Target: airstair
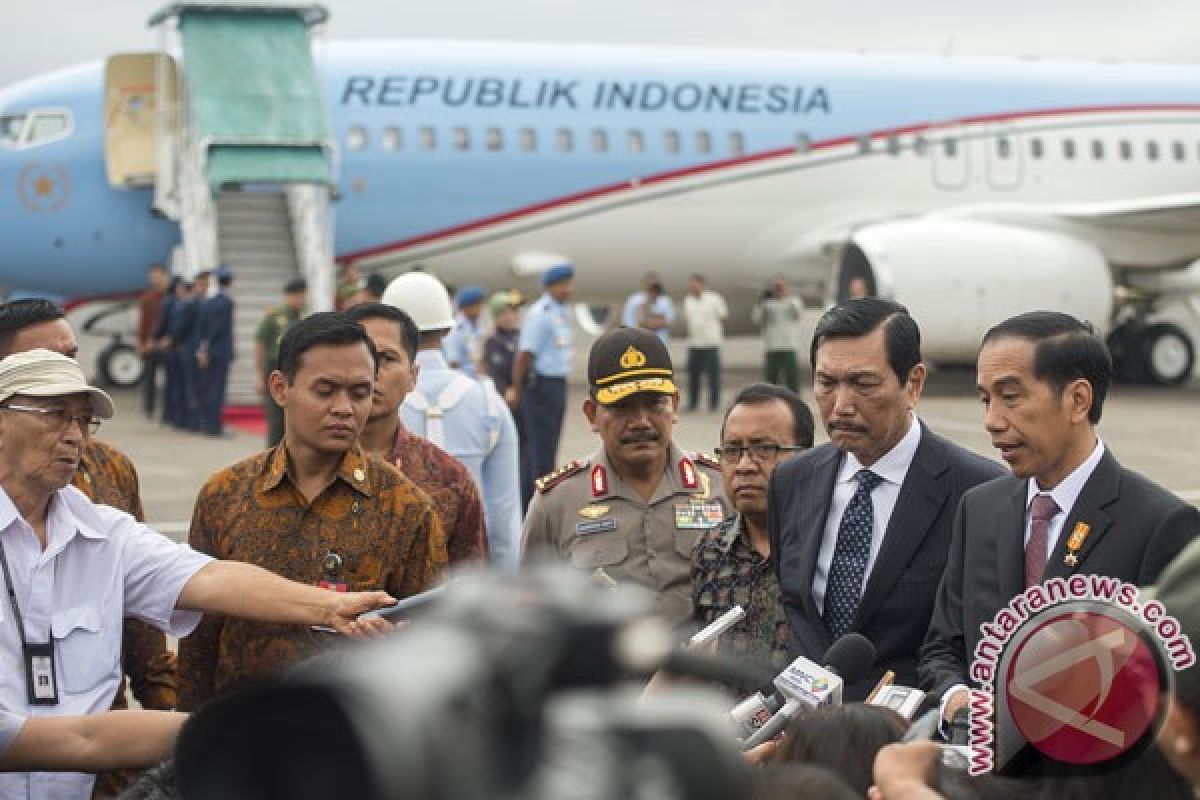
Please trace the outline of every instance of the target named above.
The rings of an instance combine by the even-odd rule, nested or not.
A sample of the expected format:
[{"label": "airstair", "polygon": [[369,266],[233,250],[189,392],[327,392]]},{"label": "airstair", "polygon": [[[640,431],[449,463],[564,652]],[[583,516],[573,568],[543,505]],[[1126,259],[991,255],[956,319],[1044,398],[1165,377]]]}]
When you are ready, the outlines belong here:
[{"label": "airstair", "polygon": [[[117,108],[152,108],[154,125],[141,125],[127,113],[109,120],[106,152],[110,182],[130,188],[153,185],[155,211],[180,224],[181,242],[172,259],[172,272],[187,277],[225,264],[234,274],[236,356],[227,399],[228,404],[258,403],[254,388],[254,332],[265,310],[281,302],[283,287],[289,279],[303,275],[309,283],[309,307],[315,311],[332,308],[335,288],[330,197],[333,180],[334,146],[310,43],[310,29],[325,22],[329,13],[319,5],[178,2],[154,14],[148,23],[160,32],[160,53],[114,56],[108,64],[106,92]],[[139,91],[150,95],[139,105],[130,98]]]}]

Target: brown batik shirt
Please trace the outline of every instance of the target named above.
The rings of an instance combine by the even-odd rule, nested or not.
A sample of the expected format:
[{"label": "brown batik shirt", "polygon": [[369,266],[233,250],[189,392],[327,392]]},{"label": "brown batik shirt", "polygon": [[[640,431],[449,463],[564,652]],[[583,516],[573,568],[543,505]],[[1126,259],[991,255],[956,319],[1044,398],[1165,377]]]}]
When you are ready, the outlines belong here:
[{"label": "brown batik shirt", "polygon": [[[430,499],[414,483],[380,459],[366,456],[358,446],[344,456],[333,482],[309,503],[289,478],[285,444],[276,447],[215,473],[200,491],[193,513],[189,541],[193,548],[219,559],[246,561],[301,583],[343,587],[349,591],[385,590],[398,599],[430,589],[441,577],[447,561],[445,537]],[[303,626],[262,623],[207,614],[194,633],[180,643],[180,709],[193,710],[220,691],[273,674],[317,652],[329,637]]]},{"label": "brown batik shirt", "polygon": [[[123,625],[122,648],[122,668],[136,699],[145,709],[160,710],[174,709],[177,701],[176,657],[167,647],[165,633],[138,619],[126,618]],[[85,448],[72,484],[95,502],[123,510],[143,522],[144,515],[136,469],[128,457],[109,445],[91,438]],[[141,770],[124,770],[98,774],[93,797],[98,798],[116,797],[136,779]],[[123,709],[127,707],[125,678],[115,696],[112,709]]]},{"label": "brown batik shirt", "polygon": [[443,449],[423,437],[413,434],[400,425],[395,442],[386,459],[428,495],[433,502],[446,537],[450,565],[484,562],[487,555],[484,514],[479,491],[470,473],[463,464]]},{"label": "brown batik shirt", "polygon": [[[782,603],[778,581],[768,559],[755,550],[749,541],[740,515],[734,515],[702,534],[696,545],[692,558],[693,604],[695,622],[702,628],[736,605],[741,605],[747,615],[718,639],[719,652],[778,673],[787,665],[790,632]],[[761,687],[748,685],[730,686],[740,694],[749,694]]]}]

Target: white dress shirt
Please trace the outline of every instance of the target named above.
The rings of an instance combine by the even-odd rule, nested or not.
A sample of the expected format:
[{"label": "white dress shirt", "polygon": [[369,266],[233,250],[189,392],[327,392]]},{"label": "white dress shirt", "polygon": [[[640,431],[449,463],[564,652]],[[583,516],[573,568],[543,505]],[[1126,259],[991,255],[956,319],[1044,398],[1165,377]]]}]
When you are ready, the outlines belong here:
[{"label": "white dress shirt", "polygon": [[[863,579],[865,586],[882,545],[887,526],[896,504],[900,490],[920,443],[921,427],[914,414],[910,420],[909,430],[893,448],[868,469],[882,479],[872,493],[873,523],[869,557]],[[854,476],[864,468],[853,454],[847,453],[836,479],[812,582],[812,597],[817,608],[823,615],[825,591],[836,547],[841,520],[859,485]]]},{"label": "white dress shirt", "polygon": [[11,712],[0,710],[0,755],[4,754],[12,744],[24,725],[25,717]]},{"label": "white dress shirt", "polygon": [[688,337],[688,346],[695,348],[715,348],[721,345],[723,338],[723,322],[728,314],[726,303],[720,295],[711,290],[704,290],[699,297],[689,294],[685,297],[683,305]]},{"label": "white dress shirt", "polygon": [[[124,616],[135,616],[179,638],[190,633],[200,621],[201,613],[175,610],[177,599],[187,581],[213,559],[163,537],[124,512],[94,503],[70,485],[52,496],[47,517],[47,547],[43,550],[31,526],[22,519],[8,495],[0,488],[0,536],[12,577],[27,641],[34,643],[53,642],[59,703],[55,705],[28,705],[21,639],[7,594],[7,584],[0,591],[0,710],[23,717],[83,715],[110,709],[121,679],[120,657]],[[0,775],[0,799],[9,800],[36,798],[59,800],[87,800],[91,795],[94,776],[76,773],[12,773]]]},{"label": "white dress shirt", "polygon": [[1060,510],[1050,521],[1047,533],[1047,547],[1046,554],[1048,559],[1054,551],[1065,521],[1076,502],[1084,486],[1100,462],[1105,450],[1103,443],[1098,438],[1092,454],[1053,489],[1048,491],[1042,489],[1038,486],[1036,478],[1031,477],[1028,482],[1027,495],[1025,507],[1024,543],[1027,547],[1031,534],[1031,524],[1032,520],[1030,509],[1034,497],[1038,494],[1045,493],[1051,495]]}]

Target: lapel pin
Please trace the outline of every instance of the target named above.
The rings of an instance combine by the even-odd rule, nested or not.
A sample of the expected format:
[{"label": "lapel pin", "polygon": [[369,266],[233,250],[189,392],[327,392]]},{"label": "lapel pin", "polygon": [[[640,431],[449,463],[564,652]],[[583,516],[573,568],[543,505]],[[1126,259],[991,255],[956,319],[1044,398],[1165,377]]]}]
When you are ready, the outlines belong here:
[{"label": "lapel pin", "polygon": [[1083,546],[1090,532],[1090,525],[1084,522],[1077,522],[1067,542],[1067,548],[1068,552],[1064,558],[1064,563],[1069,567],[1073,568],[1077,566],[1079,562],[1078,553]]}]

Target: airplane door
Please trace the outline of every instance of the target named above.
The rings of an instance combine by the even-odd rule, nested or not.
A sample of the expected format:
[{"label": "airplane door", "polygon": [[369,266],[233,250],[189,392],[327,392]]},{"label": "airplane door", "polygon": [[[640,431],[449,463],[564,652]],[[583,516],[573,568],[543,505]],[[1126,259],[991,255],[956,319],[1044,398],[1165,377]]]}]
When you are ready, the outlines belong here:
[{"label": "airplane door", "polygon": [[983,143],[986,154],[988,183],[994,190],[1014,190],[1020,187],[1023,177],[1023,150],[1017,131],[1009,125],[991,127]]},{"label": "airplane door", "polygon": [[[127,188],[152,185],[156,180],[158,168],[159,127],[165,116],[168,128],[175,129],[177,98],[176,64],[171,57],[155,53],[115,54],[107,59],[105,74],[105,158],[108,181],[114,188]],[[159,115],[159,94],[157,88],[160,77],[163,81],[168,115]]]},{"label": "airplane door", "polygon": [[963,130],[958,126],[939,129],[931,133],[929,143],[934,182],[937,187],[948,190],[960,190],[966,187],[970,176],[970,142],[963,135]]}]

